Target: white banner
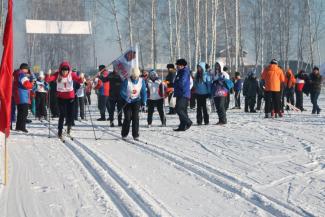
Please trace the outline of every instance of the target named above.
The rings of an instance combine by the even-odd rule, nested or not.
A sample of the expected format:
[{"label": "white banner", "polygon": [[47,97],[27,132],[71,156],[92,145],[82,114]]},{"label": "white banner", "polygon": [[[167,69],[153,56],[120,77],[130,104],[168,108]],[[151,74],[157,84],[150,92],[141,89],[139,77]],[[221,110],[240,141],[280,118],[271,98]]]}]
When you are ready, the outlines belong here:
[{"label": "white banner", "polygon": [[136,48],[132,47],[128,49],[118,58],[112,62],[113,67],[115,71],[117,71],[122,78],[123,79],[125,79],[129,77],[132,68],[139,67],[138,60],[138,45],[136,45]]},{"label": "white banner", "polygon": [[92,32],[91,21],[61,21],[39,20],[28,20],[27,18],[26,23],[26,33],[33,34],[92,34]]}]

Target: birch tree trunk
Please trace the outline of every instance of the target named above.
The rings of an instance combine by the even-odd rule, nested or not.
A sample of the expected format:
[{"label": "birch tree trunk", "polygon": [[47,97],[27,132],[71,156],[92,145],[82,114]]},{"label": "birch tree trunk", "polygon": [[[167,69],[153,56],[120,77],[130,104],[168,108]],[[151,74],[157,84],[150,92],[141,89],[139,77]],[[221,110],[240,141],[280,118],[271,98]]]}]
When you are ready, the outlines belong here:
[{"label": "birch tree trunk", "polygon": [[223,12],[225,33],[226,45],[226,66],[227,64],[229,67],[229,62],[231,58],[230,56],[229,47],[229,39],[227,19],[226,2],[226,0],[223,0]]},{"label": "birch tree trunk", "polygon": [[207,0],[205,0],[205,54],[204,59],[205,57],[205,62],[209,61],[208,60],[208,5],[209,1]]},{"label": "birch tree trunk", "polygon": [[239,3],[238,1],[240,0],[235,0],[235,71],[238,71],[239,59]]},{"label": "birch tree trunk", "polygon": [[189,15],[190,13],[189,0],[186,0],[186,18],[187,34],[187,50],[188,52],[187,56],[188,54],[189,67],[191,70],[192,64],[192,60],[191,47],[190,30],[190,17]]},{"label": "birch tree trunk", "polygon": [[200,0],[196,0],[198,1],[195,1],[195,53],[194,64],[197,64],[199,59],[199,54],[200,30]]},{"label": "birch tree trunk", "polygon": [[[132,12],[132,7],[131,0],[128,0],[128,18],[129,34],[129,42],[131,47],[133,47],[133,36],[132,21],[132,15],[131,10]],[[95,1],[95,5],[96,3],[98,1]]]},{"label": "birch tree trunk", "polygon": [[111,0],[110,2],[113,16],[114,16],[115,22],[117,33],[119,46],[120,48],[120,52],[123,53],[122,38],[121,34],[118,20],[116,7],[115,0]]},{"label": "birch tree trunk", "polygon": [[151,37],[151,57],[153,68],[156,68],[157,55],[156,42],[156,12],[157,2],[156,0],[152,0],[152,4],[151,19],[151,26],[152,30]]},{"label": "birch tree trunk", "polygon": [[[169,18],[169,46],[170,52],[169,50],[170,54],[170,61],[171,63],[174,59],[173,48],[173,34],[172,17],[171,4],[171,0],[168,0],[168,4]],[[188,2],[188,0],[187,0],[187,4]],[[188,11],[188,8],[187,9]]]}]

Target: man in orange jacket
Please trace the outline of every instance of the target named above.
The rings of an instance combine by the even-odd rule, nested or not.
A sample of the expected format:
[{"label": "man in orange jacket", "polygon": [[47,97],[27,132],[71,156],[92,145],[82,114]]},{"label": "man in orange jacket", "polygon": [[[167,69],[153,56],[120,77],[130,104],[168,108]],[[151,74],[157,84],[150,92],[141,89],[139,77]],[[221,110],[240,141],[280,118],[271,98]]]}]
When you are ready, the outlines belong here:
[{"label": "man in orange jacket", "polygon": [[273,59],[268,67],[265,68],[262,74],[262,78],[265,82],[265,118],[270,118],[272,110],[274,110],[275,117],[280,116],[278,117],[282,117],[282,113],[280,112],[281,102],[281,85],[285,80],[284,74],[282,70],[278,65],[278,61],[275,59]]}]

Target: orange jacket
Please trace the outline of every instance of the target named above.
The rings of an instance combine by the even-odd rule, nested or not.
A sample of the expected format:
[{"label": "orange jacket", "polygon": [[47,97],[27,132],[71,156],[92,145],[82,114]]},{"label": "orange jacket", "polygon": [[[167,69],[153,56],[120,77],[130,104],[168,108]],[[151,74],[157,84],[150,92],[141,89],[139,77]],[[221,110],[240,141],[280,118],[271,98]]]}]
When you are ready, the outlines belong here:
[{"label": "orange jacket", "polygon": [[296,82],[296,80],[291,69],[288,69],[286,73],[285,80],[285,85],[287,88],[291,88],[295,86]]},{"label": "orange jacket", "polygon": [[265,82],[265,91],[272,91],[279,92],[281,89],[281,82],[282,84],[285,80],[284,74],[282,70],[279,66],[274,64],[270,64],[269,66],[264,69],[261,77]]}]

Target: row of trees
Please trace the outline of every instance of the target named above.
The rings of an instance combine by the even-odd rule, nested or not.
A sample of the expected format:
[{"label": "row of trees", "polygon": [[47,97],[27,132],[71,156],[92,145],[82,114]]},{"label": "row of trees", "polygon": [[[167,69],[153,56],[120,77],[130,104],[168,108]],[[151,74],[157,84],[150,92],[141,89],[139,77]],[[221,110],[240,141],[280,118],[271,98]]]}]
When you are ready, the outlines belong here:
[{"label": "row of trees", "polygon": [[123,4],[116,5],[114,0],[109,0],[108,7],[112,10],[115,20],[115,26],[118,33],[118,42],[121,50],[135,43],[139,43],[142,51],[144,65],[150,65],[154,67],[161,62],[171,62],[180,57],[186,58],[192,67],[201,60],[213,64],[219,55],[220,50],[225,49],[226,55],[226,63],[234,70],[240,70],[245,63],[242,50],[250,50],[256,66],[265,66],[273,57],[282,61],[285,68],[291,59],[297,60],[300,69],[304,63],[319,64],[316,59],[321,60],[321,53],[319,47],[319,42],[323,35],[322,28],[323,1],[314,0],[251,0],[247,1],[233,0],[168,0],[164,1],[154,0],[128,0]]},{"label": "row of trees", "polygon": [[[201,60],[213,64],[220,55],[222,50],[228,66],[235,70],[243,70],[243,66],[248,64],[244,56],[246,50],[256,66],[265,66],[273,57],[282,61],[285,68],[289,65],[289,60],[297,60],[297,67],[302,68],[307,63],[319,65],[322,58],[319,43],[323,36],[323,0],[317,0],[167,0],[72,0],[68,1],[60,0],[28,0],[29,12],[27,18],[34,19],[75,20],[91,20],[93,25],[93,37],[85,36],[75,36],[27,35],[27,58],[30,63],[38,63],[44,66],[52,66],[63,58],[68,58],[80,68],[97,65],[97,56],[96,47],[98,36],[96,28],[100,26],[110,32],[115,32],[112,42],[116,42],[120,53],[129,46],[133,46],[137,43],[140,47],[140,59],[142,66],[157,67],[158,63],[174,62],[178,58],[182,57],[188,59],[191,68]],[[0,0],[0,29],[3,30],[4,0]],[[110,19],[104,18],[103,14],[108,15]]]}]

